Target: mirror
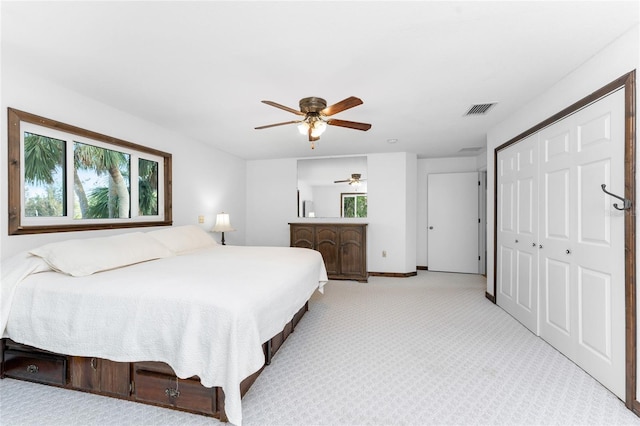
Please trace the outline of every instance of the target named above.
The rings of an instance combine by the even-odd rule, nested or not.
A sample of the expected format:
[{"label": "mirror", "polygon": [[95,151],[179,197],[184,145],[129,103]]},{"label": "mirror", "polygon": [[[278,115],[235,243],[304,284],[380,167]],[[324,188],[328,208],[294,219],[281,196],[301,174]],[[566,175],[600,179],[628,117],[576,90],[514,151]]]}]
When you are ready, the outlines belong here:
[{"label": "mirror", "polygon": [[338,218],[343,217],[367,217],[367,157],[362,155],[357,157],[346,157],[297,160],[298,216],[303,217]]}]

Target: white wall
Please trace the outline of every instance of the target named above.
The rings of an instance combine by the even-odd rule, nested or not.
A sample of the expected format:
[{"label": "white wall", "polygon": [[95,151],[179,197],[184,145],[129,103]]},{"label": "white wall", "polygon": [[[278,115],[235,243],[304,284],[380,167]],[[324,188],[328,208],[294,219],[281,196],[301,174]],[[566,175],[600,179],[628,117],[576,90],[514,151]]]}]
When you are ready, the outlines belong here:
[{"label": "white wall", "polygon": [[[416,229],[416,211],[415,207],[416,189],[416,165],[417,159],[415,154],[401,152],[388,154],[369,154],[367,163],[368,171],[368,268],[371,272],[394,273],[408,273],[416,271],[415,235]],[[386,251],[386,257],[382,256],[382,251]]]},{"label": "white wall", "polygon": [[417,160],[417,156],[413,154],[407,154],[406,161],[406,206],[405,217],[406,229],[405,252],[405,260],[404,271],[416,271],[417,267],[417,254],[416,250],[417,238],[417,210],[418,200],[417,173],[418,167]]},{"label": "white wall", "polygon": [[457,157],[452,158],[417,159],[417,200],[416,204],[417,218],[417,230],[416,234],[417,240],[416,244],[417,262],[417,266],[424,267],[428,267],[428,234],[427,230],[428,224],[427,218],[428,210],[427,201],[428,197],[427,190],[427,178],[429,174],[436,173],[447,173],[472,172],[478,170],[477,157]]},{"label": "white wall", "polygon": [[331,186],[327,185],[318,185],[313,187],[313,197],[315,217],[322,218],[333,218],[340,217],[341,213],[340,198],[342,190],[335,185]]},{"label": "white wall", "polygon": [[260,160],[248,161],[247,166],[246,221],[247,233],[246,244],[252,246],[280,246],[285,247],[290,245],[289,222],[298,221],[297,214],[297,159],[278,159],[276,160]]},{"label": "white wall", "polygon": [[[223,210],[230,214],[232,224],[238,231],[224,234],[229,244],[245,244],[245,196],[246,186],[245,161],[169,131],[157,125],[147,122],[30,74],[16,65],[17,61],[13,61],[3,53],[2,60],[0,129],[0,139],[4,148],[0,150],[0,174],[3,178],[0,191],[0,211],[6,212],[0,216],[0,258],[5,258],[18,252],[50,242],[73,238],[84,238],[108,235],[120,232],[130,232],[134,230],[108,230],[8,236],[7,210],[7,115],[6,110],[10,107],[117,138],[172,153],[173,177],[173,225],[196,224],[199,214],[205,217],[204,229],[210,229],[215,221],[215,215]],[[141,228],[136,230],[147,230],[151,228]]]},{"label": "white wall", "polygon": [[[380,272],[406,273],[415,271],[415,204],[416,159],[415,154],[401,153],[367,155],[367,171],[368,217],[363,219],[350,219],[336,218],[320,219],[298,218],[296,208],[297,188],[297,159],[257,160],[247,162],[247,245],[289,246],[289,222],[319,221],[368,223],[368,271]],[[381,254],[383,250],[387,250],[387,257],[383,258]]]}]

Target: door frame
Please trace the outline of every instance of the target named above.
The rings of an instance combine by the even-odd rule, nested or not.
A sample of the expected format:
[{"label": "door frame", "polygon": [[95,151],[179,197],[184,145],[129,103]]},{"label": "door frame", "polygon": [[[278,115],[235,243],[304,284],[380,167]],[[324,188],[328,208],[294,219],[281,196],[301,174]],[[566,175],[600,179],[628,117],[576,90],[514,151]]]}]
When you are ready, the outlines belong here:
[{"label": "door frame", "polygon": [[478,214],[479,220],[478,235],[479,257],[479,273],[486,277],[487,273],[487,172],[486,167],[478,171],[479,184],[478,197],[479,197],[478,204],[479,210]]},{"label": "door frame", "polygon": [[497,219],[498,197],[497,193],[498,177],[498,152],[503,149],[518,142],[523,139],[593,103],[616,90],[624,90],[625,108],[624,129],[624,178],[625,184],[624,197],[632,202],[632,209],[625,210],[624,229],[625,255],[625,336],[626,393],[625,406],[640,417],[640,403],[637,399],[636,391],[637,383],[637,323],[636,300],[636,196],[636,133],[636,74],[635,69],[599,89],[494,149],[494,230],[493,295],[486,293],[486,297],[495,304],[497,291]]},{"label": "door frame", "polygon": [[[462,171],[460,172],[444,172],[428,173],[427,178],[427,259],[428,269],[437,271],[463,273],[478,274],[480,270],[479,233],[479,197],[480,171]],[[445,233],[447,241],[456,241],[457,250],[453,250],[459,259],[444,266],[442,260],[452,258],[445,254],[453,247],[448,244],[446,249],[440,244],[441,250],[434,250],[436,237],[432,235],[434,219],[442,219],[442,215],[446,216],[446,224],[457,229],[453,232],[449,226],[450,233]],[[473,213],[473,232],[468,228],[461,226],[453,226],[458,218],[456,214],[464,215],[464,225],[471,227],[470,217]],[[440,235],[437,239],[441,244],[443,236],[442,230],[438,229],[442,223],[435,225]],[[455,214],[451,212],[451,203],[455,204],[456,200],[463,200],[455,207]],[[435,256],[441,261],[438,268],[434,268],[433,261]],[[464,203],[473,203],[473,210],[463,208],[471,206]],[[468,233],[457,234],[462,229],[468,229]],[[456,234],[460,239],[452,239],[451,233]],[[464,189],[463,195],[453,189]],[[467,239],[476,239],[470,244]],[[473,254],[465,250],[473,250]],[[438,252],[437,256],[432,255]],[[453,200],[448,199],[451,196]]]}]

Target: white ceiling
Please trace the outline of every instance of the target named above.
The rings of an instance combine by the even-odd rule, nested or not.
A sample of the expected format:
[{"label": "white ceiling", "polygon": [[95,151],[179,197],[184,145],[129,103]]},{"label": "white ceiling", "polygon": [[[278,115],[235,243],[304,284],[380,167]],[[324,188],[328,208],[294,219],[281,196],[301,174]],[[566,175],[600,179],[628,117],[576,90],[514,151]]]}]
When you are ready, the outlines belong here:
[{"label": "white ceiling", "polygon": [[[486,131],[541,93],[639,22],[638,1],[497,1],[386,1],[283,1],[212,1],[2,2],[2,61],[15,61],[46,78],[113,107],[246,159],[347,155],[366,153],[406,151],[417,153],[419,158],[458,156],[463,148],[484,148]],[[337,114],[334,118],[371,123],[373,128],[366,132],[330,126],[313,151],[294,124],[255,131],[256,126],[298,119],[294,114],[260,103],[266,99],[297,109],[299,99],[310,96],[324,97],[330,105],[350,96],[360,97],[365,104]],[[497,106],[484,116],[463,117],[472,104],[497,102]]]}]

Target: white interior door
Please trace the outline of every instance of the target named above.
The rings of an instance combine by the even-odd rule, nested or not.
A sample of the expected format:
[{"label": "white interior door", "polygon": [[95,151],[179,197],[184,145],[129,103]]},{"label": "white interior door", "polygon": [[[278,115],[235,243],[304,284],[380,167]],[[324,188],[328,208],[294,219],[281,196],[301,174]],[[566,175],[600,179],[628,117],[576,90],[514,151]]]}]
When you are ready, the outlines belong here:
[{"label": "white interior door", "polygon": [[623,213],[612,206],[616,201],[602,191],[601,184],[606,184],[608,191],[624,194],[624,104],[623,91],[618,91],[540,132],[541,166],[540,208],[540,271],[541,309],[540,336],[557,348],[619,397],[625,400],[625,370],[624,217]]},{"label": "white interior door", "polygon": [[428,222],[428,270],[439,271],[469,273],[478,273],[479,267],[478,240],[478,172],[469,173],[452,173],[428,174]]},{"label": "white interior door", "polygon": [[533,135],[499,152],[498,157],[498,231],[497,259],[498,277],[496,303],[533,332],[538,335],[539,310],[538,305],[538,217],[537,195],[538,191],[538,135]]}]

